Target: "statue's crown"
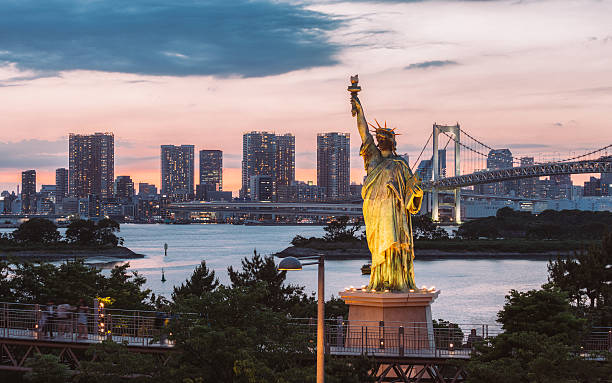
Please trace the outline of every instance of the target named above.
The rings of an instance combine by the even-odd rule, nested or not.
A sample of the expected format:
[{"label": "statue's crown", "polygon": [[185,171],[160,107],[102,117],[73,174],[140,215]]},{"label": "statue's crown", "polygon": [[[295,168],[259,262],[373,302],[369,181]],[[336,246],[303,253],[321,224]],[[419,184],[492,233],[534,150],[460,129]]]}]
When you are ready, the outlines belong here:
[{"label": "statue's crown", "polygon": [[395,132],[395,128],[388,128],[385,120],[384,127],[379,124],[379,123],[375,118],[376,126],[370,123],[367,123],[373,128],[374,128],[373,132],[375,132],[378,136],[378,134],[382,135],[391,136],[401,135],[400,134]]}]

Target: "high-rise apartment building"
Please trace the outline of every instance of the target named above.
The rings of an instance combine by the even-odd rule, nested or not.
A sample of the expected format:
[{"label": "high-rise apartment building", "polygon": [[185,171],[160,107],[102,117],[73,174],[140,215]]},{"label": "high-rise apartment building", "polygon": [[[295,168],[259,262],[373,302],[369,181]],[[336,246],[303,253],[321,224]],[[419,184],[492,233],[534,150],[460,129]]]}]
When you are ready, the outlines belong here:
[{"label": "high-rise apartment building", "polygon": [[194,145],[183,145],[179,146],[171,145],[161,145],[161,193],[174,199],[183,200],[191,199],[194,192]]},{"label": "high-rise apartment building", "polygon": [[21,197],[22,206],[21,210],[22,214],[32,214],[36,212],[36,170],[28,170],[22,172]]},{"label": "high-rise apartment building", "polygon": [[[252,176],[265,175],[270,176],[275,179],[277,171],[277,137],[274,133],[253,131],[243,135],[242,181],[242,187],[240,193],[241,198],[251,198],[251,184],[250,180]],[[272,188],[274,195],[276,190],[275,184]]]},{"label": "high-rise apartment building", "polygon": [[276,175],[276,187],[289,186],[295,181],[295,138],[292,134],[276,135],[277,146]]},{"label": "high-rise apartment building", "polygon": [[[511,151],[508,149],[493,149],[489,151],[487,159],[487,168],[490,170],[512,168],[513,166],[513,157]],[[517,181],[504,181],[502,182],[497,182],[483,185],[483,190],[484,194],[501,195],[509,194],[513,189],[516,193],[517,185]]]},{"label": "high-rise apartment building", "polygon": [[327,199],[342,199],[350,197],[350,133],[319,133],[317,136],[317,185],[321,187],[325,188]]},{"label": "high-rise apartment building", "polygon": [[68,169],[64,168],[57,168],[56,171],[55,185],[56,187],[56,202],[61,203],[65,197],[69,196],[69,173]]},{"label": "high-rise apartment building", "polygon": [[129,200],[134,196],[135,192],[134,183],[132,179],[128,176],[118,176],[114,183],[114,196],[119,200]]},{"label": "high-rise apartment building", "polygon": [[594,177],[590,177],[589,181],[584,182],[583,197],[597,197],[606,196],[610,195],[610,190],[607,184],[602,184],[601,179]]},{"label": "high-rise apartment building", "polygon": [[113,194],[114,172],[114,135],[111,133],[96,133],[92,135],[71,134],[69,136],[69,194],[72,196],[83,198],[89,195],[96,195],[103,199],[111,198]]},{"label": "high-rise apartment building", "polygon": [[[415,171],[416,175],[423,181],[429,181],[433,179],[433,156],[428,160],[421,160]],[[446,149],[439,149],[438,152],[439,163],[438,164],[438,173],[441,178],[446,177]],[[408,164],[408,160],[407,153],[405,158]]]},{"label": "high-rise apartment building", "polygon": [[249,188],[250,192],[250,198],[254,201],[266,201],[270,202],[275,200],[275,191],[274,189],[275,185],[274,181],[274,177],[269,175],[254,175],[250,177],[250,184]]},{"label": "high-rise apartment building", "polygon": [[564,174],[560,175],[554,175],[550,176],[550,180],[554,183],[554,194],[553,199],[571,199],[572,195],[572,189],[573,185],[570,174]]},{"label": "high-rise apartment building", "polygon": [[[518,180],[518,195],[528,198],[535,198],[537,195],[537,185],[538,177],[533,177],[531,178],[526,178]],[[527,166],[531,166],[535,164],[534,157],[520,157],[520,166],[523,167]]]},{"label": "high-rise apartment building", "polygon": [[200,150],[199,155],[199,166],[200,170],[199,183],[209,185],[209,187],[216,191],[222,191],[222,150]]}]

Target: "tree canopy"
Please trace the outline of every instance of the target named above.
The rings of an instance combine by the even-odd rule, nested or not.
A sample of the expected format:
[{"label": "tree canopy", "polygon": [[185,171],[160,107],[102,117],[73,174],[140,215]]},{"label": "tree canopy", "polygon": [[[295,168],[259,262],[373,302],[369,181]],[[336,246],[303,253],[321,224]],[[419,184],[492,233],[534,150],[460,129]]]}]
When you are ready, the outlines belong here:
[{"label": "tree canopy", "polygon": [[574,210],[564,210],[560,211],[548,210],[536,215],[528,212],[522,212],[506,207],[498,210],[495,217],[487,217],[465,222],[461,225],[457,233],[460,238],[467,239],[477,239],[483,237],[492,239],[497,238],[562,239],[588,240],[599,239],[612,227],[612,212],[603,211],[599,212]]},{"label": "tree canopy", "polygon": [[47,249],[51,248],[55,249],[68,248],[100,248],[115,247],[123,243],[123,239],[115,234],[120,231],[119,223],[110,219],[106,218],[99,221],[77,219],[70,221],[64,239],[59,231],[57,226],[50,220],[42,218],[33,218],[24,222],[15,230],[11,233],[5,233],[0,236],[0,248],[9,250],[16,249]]}]

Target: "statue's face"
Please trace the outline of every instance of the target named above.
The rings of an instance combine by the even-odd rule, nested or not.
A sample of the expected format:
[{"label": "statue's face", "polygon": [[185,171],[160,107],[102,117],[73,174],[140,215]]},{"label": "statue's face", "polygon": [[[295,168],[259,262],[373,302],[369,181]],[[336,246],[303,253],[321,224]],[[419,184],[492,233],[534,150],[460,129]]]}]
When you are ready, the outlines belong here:
[{"label": "statue's face", "polygon": [[392,151],[395,149],[396,143],[394,139],[385,135],[378,135],[376,136],[377,140],[377,147],[382,151],[383,151],[387,150]]}]

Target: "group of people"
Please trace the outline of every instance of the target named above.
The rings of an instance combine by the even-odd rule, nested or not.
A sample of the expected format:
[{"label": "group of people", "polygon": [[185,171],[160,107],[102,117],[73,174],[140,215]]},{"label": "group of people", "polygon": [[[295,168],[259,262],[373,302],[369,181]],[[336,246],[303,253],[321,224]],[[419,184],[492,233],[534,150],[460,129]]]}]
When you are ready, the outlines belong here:
[{"label": "group of people", "polygon": [[68,334],[72,335],[76,327],[77,339],[87,339],[88,335],[88,325],[87,320],[89,309],[82,298],[75,307],[67,303],[57,305],[51,300],[41,309],[40,318],[38,324],[38,332],[43,336],[47,336],[53,339],[55,335],[64,337]]}]

